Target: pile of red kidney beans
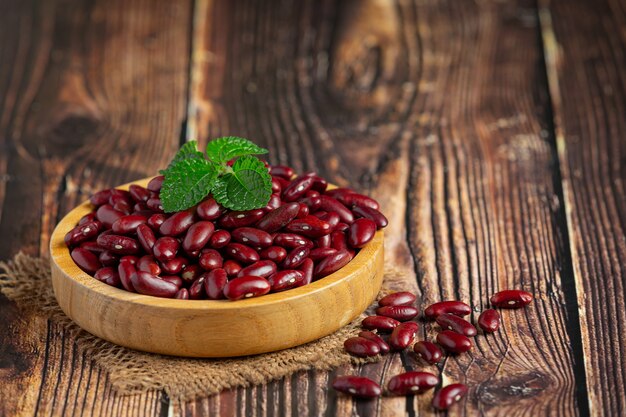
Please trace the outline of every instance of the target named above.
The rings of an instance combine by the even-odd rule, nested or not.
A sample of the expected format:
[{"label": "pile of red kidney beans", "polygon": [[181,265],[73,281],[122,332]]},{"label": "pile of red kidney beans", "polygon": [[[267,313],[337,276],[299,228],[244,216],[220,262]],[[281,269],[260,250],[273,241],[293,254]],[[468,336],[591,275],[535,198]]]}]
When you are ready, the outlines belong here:
[{"label": "pile of red kidney beans", "polygon": [[159,196],[163,176],[154,177],[145,188],[132,184],[128,190],[108,189],[97,192],[89,199],[95,210],[82,217],[76,226],[66,234],[65,239],[73,260],[82,270],[107,284],[133,292],[159,297],[186,299],[220,299],[239,300],[303,286],[339,270],[351,261],[358,250],[372,240],[377,230],[387,225],[387,219],[379,210],[379,204],[373,199],[347,188],[327,189],[328,182],[313,172],[296,177],[290,166],[268,166],[272,179],[272,195],[266,207],[247,211],[229,211],[209,197],[191,209],[169,214],[163,212]]},{"label": "pile of red kidney beans", "polygon": [[[415,319],[420,312],[414,305],[417,296],[409,292],[397,292],[388,295],[379,300],[376,315],[367,317],[362,321],[362,325],[366,330],[360,332],[358,336],[347,339],[344,343],[345,350],[350,354],[361,357],[375,356],[393,351],[399,352],[409,348],[414,341],[419,326]],[[425,363],[432,365],[439,363],[444,359],[444,352],[450,354],[459,354],[469,351],[472,347],[471,339],[479,333],[476,327],[462,316],[468,316],[472,311],[469,305],[460,301],[451,300],[436,303],[429,306],[424,310],[423,319],[427,321],[436,321],[440,328],[436,338],[436,343],[424,340],[416,342],[411,350]],[[426,392],[439,384],[439,377],[430,372],[410,371],[390,378],[387,387],[390,395],[411,395]],[[338,391],[360,398],[372,398],[380,396],[382,392],[381,386],[369,378],[349,375],[336,378],[331,385]],[[439,389],[433,396],[432,403],[436,409],[446,410],[465,396],[469,388],[465,384],[453,383]],[[494,294],[490,300],[493,307],[510,309],[521,308],[532,302],[532,294],[519,290],[506,290]],[[486,309],[479,316],[477,324],[484,334],[496,332],[500,325],[500,315],[495,309]]]}]

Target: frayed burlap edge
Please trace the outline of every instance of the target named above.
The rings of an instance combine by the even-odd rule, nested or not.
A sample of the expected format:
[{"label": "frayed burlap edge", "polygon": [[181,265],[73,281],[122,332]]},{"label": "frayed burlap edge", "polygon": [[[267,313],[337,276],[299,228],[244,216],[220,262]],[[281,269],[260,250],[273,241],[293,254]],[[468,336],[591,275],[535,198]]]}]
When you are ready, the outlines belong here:
[{"label": "frayed burlap edge", "polygon": [[[362,359],[349,356],[343,349],[343,340],[357,334],[361,317],[331,335],[307,344],[277,352],[241,358],[227,359],[196,359],[172,357],[142,352],[115,345],[88,333],[72,322],[62,311],[56,301],[51,287],[49,263],[48,259],[36,258],[20,253],[8,262],[0,262],[0,291],[17,304],[19,308],[43,315],[63,326],[74,341],[79,351],[85,353],[93,362],[107,373],[113,389],[122,396],[153,390],[164,390],[171,400],[183,401],[215,394],[225,389],[260,384],[281,378],[302,370],[327,370],[348,364],[358,364],[375,361],[379,358]],[[391,268],[385,275],[385,288],[394,288],[401,283],[401,274]]]}]

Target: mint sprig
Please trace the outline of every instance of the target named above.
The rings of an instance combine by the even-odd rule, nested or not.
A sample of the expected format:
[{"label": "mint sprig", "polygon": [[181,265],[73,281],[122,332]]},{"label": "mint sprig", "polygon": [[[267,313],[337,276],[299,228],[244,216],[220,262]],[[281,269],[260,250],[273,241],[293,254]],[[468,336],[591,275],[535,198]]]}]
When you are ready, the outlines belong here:
[{"label": "mint sprig", "polygon": [[[216,201],[225,207],[234,210],[249,210],[264,207],[269,201],[271,194],[271,177],[263,162],[252,155],[268,153],[268,151],[243,138],[235,137],[224,137],[209,142],[206,150],[207,160],[197,147],[197,142],[191,141],[182,146],[166,169],[160,172],[165,176],[160,195],[162,205],[165,212],[181,211],[194,206],[204,199],[211,192]],[[227,165],[228,161],[237,158],[231,167]]]}]

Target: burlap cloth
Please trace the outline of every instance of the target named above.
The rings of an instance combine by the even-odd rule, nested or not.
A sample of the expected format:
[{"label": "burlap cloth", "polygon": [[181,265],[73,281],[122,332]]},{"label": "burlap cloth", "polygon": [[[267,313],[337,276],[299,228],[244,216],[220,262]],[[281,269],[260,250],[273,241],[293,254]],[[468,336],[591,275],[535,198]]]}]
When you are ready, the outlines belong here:
[{"label": "burlap cloth", "polygon": [[[0,291],[15,303],[21,309],[43,315],[64,326],[69,337],[73,338],[77,348],[108,374],[113,389],[121,394],[133,394],[150,390],[164,390],[171,399],[181,401],[215,394],[225,389],[260,384],[281,378],[302,370],[326,370],[350,363],[357,364],[379,359],[359,359],[346,354],[343,348],[344,339],[358,334],[361,317],[331,335],[301,346],[272,353],[233,359],[195,359],[172,357],[142,352],[118,346],[87,333],[71,321],[62,311],[55,300],[50,281],[49,260],[18,254],[10,262],[0,262]],[[385,274],[386,286],[399,278],[393,270]]]}]

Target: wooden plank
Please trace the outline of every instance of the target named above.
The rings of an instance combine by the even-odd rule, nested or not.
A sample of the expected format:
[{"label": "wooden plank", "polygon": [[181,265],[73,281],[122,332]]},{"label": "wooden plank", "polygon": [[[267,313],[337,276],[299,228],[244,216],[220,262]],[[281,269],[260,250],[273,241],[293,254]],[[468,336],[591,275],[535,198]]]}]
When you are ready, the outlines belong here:
[{"label": "wooden plank", "polygon": [[[570,280],[565,228],[561,217],[556,154],[550,133],[551,117],[535,2],[523,0],[468,3],[449,0],[409,1],[236,2],[196,1],[188,135],[201,141],[229,133],[246,136],[270,148],[270,162],[289,163],[299,171],[316,170],[340,185],[351,184],[378,197],[392,222],[386,234],[389,263],[414,280],[407,286],[419,294],[423,305],[445,298],[462,298],[483,309],[491,293],[509,287],[525,288],[538,297],[526,311],[505,312],[503,330],[493,337],[479,338],[472,355],[448,359],[442,369],[445,381],[463,381],[471,386],[470,396],[455,410],[460,414],[571,415],[586,414],[578,405],[576,385],[584,385],[584,376],[573,357],[580,351],[579,328],[566,308],[576,302],[565,282]],[[389,398],[357,403],[328,390],[328,381],[338,374],[357,372],[385,383],[393,374],[419,366],[412,355],[391,356],[381,363],[354,369],[309,373],[307,385],[299,377],[281,381],[292,388],[272,392],[272,402],[278,404],[277,415],[411,415],[431,413],[430,394],[414,398]],[[269,395],[259,396],[257,387],[225,393],[209,402],[226,399],[223,415],[234,415],[236,410],[269,409]],[[186,408],[185,415],[207,415],[204,400]],[[434,337],[434,329],[427,325],[421,336]]]},{"label": "wooden plank", "polygon": [[626,193],[624,186],[626,179],[626,100],[626,39],[623,34],[626,23],[626,2],[622,0],[591,1],[541,1],[542,28],[553,102],[555,125],[565,205],[579,306],[590,413],[594,415],[621,415],[626,408],[626,333],[623,328],[626,321],[626,222]]},{"label": "wooden plank", "polygon": [[[0,259],[8,258],[22,248],[33,254],[46,254],[49,235],[58,218],[96,189],[125,182],[151,174],[166,164],[178,146],[181,126],[185,118],[191,14],[191,1],[174,2],[142,0],[35,2],[7,0],[0,7],[0,108],[0,235],[15,237],[0,240]],[[78,352],[62,330],[41,319],[20,315],[13,304],[0,296],[0,364],[0,415],[154,415],[168,409],[160,392],[132,397],[120,397],[112,393],[104,375]]]}]

